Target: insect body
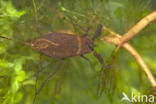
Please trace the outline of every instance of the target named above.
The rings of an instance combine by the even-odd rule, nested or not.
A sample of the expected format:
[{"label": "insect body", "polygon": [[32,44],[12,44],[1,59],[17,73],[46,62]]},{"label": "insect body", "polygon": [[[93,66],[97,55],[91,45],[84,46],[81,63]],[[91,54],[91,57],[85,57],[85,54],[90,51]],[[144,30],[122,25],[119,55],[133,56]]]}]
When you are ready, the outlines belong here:
[{"label": "insect body", "polygon": [[87,38],[88,32],[85,34],[81,36],[69,34],[65,33],[53,32],[43,36],[37,39],[31,44],[32,48],[40,53],[51,57],[63,59],[75,56],[80,56],[86,60],[89,61],[89,59],[82,55],[92,52],[93,52],[96,57],[102,65],[106,68],[107,68],[104,63],[103,59],[99,54],[98,55],[94,49],[95,46],[94,41],[96,39],[100,36],[102,28],[102,27],[101,23],[100,26],[99,24],[95,33],[91,39]]},{"label": "insect body", "polygon": [[39,52],[45,55],[56,58],[66,58],[74,56],[82,55],[83,54],[90,53],[94,47],[95,46],[92,40],[82,36],[75,35],[63,33],[52,32],[52,33],[46,35],[40,38],[36,39],[34,43],[32,45],[33,49],[34,49]]},{"label": "insect body", "polygon": [[101,23],[100,26],[99,24],[95,33],[91,39],[87,38],[88,32],[85,34],[81,36],[69,34],[65,33],[53,32],[43,36],[37,39],[32,43],[25,43],[21,41],[17,40],[15,40],[1,36],[0,37],[0,38],[4,38],[10,40],[12,40],[16,42],[25,44],[26,45],[31,45],[33,49],[40,53],[45,55],[48,56],[56,58],[64,59],[69,57],[78,56],[78,55],[85,59],[85,60],[89,61],[89,59],[82,55],[92,52],[93,52],[96,57],[103,66],[103,67],[107,68],[104,63],[103,59],[99,54],[98,55],[94,49],[95,46],[94,41],[96,39],[100,36],[102,28],[102,27]]}]

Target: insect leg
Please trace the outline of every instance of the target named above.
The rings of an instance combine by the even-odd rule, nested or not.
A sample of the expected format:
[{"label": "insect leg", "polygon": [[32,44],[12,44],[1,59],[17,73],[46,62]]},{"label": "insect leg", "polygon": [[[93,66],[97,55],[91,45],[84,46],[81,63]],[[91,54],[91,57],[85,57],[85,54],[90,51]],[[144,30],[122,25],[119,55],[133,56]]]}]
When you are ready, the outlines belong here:
[{"label": "insect leg", "polygon": [[94,54],[99,61],[102,65],[102,67],[99,73],[98,83],[97,90],[97,95],[100,97],[103,91],[107,91],[107,93],[112,86],[113,86],[111,82],[113,82],[112,79],[114,76],[112,76],[112,70],[107,70],[113,67],[111,66],[107,65],[109,66],[105,65],[105,64],[103,59],[101,55],[99,54],[94,50],[94,52],[93,50]]},{"label": "insect leg", "polygon": [[[39,65],[40,63],[39,67],[40,65],[40,69],[38,73],[36,74],[41,74],[39,73],[43,71],[42,68],[42,58],[40,53],[40,58]],[[35,83],[35,92],[37,92],[37,86],[38,76],[36,76]],[[34,99],[36,99],[36,94],[35,97]],[[35,100],[32,102],[35,103]]]},{"label": "insect leg", "polygon": [[82,37],[84,37],[88,36],[88,33],[91,27],[90,26],[86,29],[88,30],[85,30],[85,34],[82,35]]},{"label": "insect leg", "polygon": [[43,82],[38,90],[36,90],[33,102],[33,104],[35,104],[35,101],[37,96],[45,85],[56,73],[60,68],[64,61],[64,59],[62,59],[57,66],[55,71],[49,74],[48,76]]},{"label": "insect leg", "polygon": [[101,34],[102,29],[102,25],[100,23],[97,28],[95,33],[92,38],[93,41],[98,38]]},{"label": "insect leg", "polygon": [[108,69],[109,67],[110,66],[106,66],[103,59],[101,55],[99,54],[94,50],[94,52],[93,50],[94,55],[102,65],[104,68]]},{"label": "insect leg", "polygon": [[[44,65],[44,66],[40,64],[40,66],[39,71],[38,71],[32,75],[28,78],[23,81],[26,81],[31,79],[31,78],[40,76],[40,73],[44,74],[44,71],[47,69],[44,69],[48,67],[46,66],[52,65],[50,64],[55,63],[59,61],[57,60],[55,60],[51,62],[46,65]],[[40,61],[40,63],[41,63],[41,62]]]},{"label": "insect leg", "polygon": [[44,73],[46,67],[53,63],[57,62],[59,60],[54,60],[56,61],[51,62],[44,66],[41,67],[43,68],[39,68],[41,69],[34,74],[28,78],[23,81],[26,81],[34,77],[38,77],[40,74],[41,73],[43,72]]},{"label": "insect leg", "polygon": [[93,65],[91,61],[86,57],[84,55],[80,55],[81,57],[87,61],[88,61],[91,66],[92,69],[95,70]]}]

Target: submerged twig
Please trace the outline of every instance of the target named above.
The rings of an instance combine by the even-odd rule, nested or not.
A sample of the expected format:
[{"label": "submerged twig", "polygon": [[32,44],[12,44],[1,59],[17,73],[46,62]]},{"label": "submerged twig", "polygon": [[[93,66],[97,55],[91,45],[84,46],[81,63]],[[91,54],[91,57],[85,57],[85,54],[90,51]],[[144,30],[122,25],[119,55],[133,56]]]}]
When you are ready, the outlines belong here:
[{"label": "submerged twig", "polygon": [[134,26],[126,33],[121,37],[120,42],[120,43],[117,49],[119,49],[120,46],[121,48],[121,44],[122,45],[127,41],[131,39],[133,37],[143,29],[150,23],[155,20],[156,20],[156,11],[155,11],[150,14],[146,16],[142,19]]},{"label": "submerged twig", "polygon": [[[146,75],[150,82],[153,87],[155,87],[156,85],[156,81],[152,73],[142,58],[134,48],[128,43],[124,43],[123,46],[136,60]],[[106,30],[113,36],[108,36],[103,38],[103,40],[107,41],[108,42],[116,45],[120,45],[121,43],[121,38],[123,37],[118,34],[105,27],[102,28]]]}]

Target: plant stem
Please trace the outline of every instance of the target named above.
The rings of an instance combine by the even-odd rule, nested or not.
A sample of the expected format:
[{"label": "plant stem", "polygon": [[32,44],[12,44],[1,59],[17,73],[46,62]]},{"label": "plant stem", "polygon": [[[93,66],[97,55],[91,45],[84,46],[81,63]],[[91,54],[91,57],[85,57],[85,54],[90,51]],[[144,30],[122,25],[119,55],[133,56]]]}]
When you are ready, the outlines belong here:
[{"label": "plant stem", "polygon": [[[124,43],[122,46],[134,57],[142,69],[146,75],[150,82],[153,87],[156,87],[156,81],[152,73],[142,58],[136,50],[128,43]],[[121,38],[123,37],[118,34],[105,27],[103,27],[103,29],[108,31],[111,35],[114,35],[112,36],[108,36],[103,38],[103,40],[107,41],[108,42],[116,45],[120,45],[121,43]]]}]

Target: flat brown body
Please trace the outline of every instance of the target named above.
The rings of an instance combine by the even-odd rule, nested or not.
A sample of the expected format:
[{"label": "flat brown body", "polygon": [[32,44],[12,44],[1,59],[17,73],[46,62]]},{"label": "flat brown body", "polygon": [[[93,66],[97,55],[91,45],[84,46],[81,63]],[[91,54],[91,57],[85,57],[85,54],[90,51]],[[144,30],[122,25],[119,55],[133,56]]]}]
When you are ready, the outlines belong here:
[{"label": "flat brown body", "polygon": [[76,35],[68,34],[64,33],[60,33],[55,32],[45,35],[44,36],[37,39],[35,41],[32,45],[33,49],[34,49],[42,54],[52,57],[57,58],[66,58],[70,57],[84,54],[89,53],[91,52],[94,47],[94,44],[91,39],[85,38],[87,37],[83,37]]}]

